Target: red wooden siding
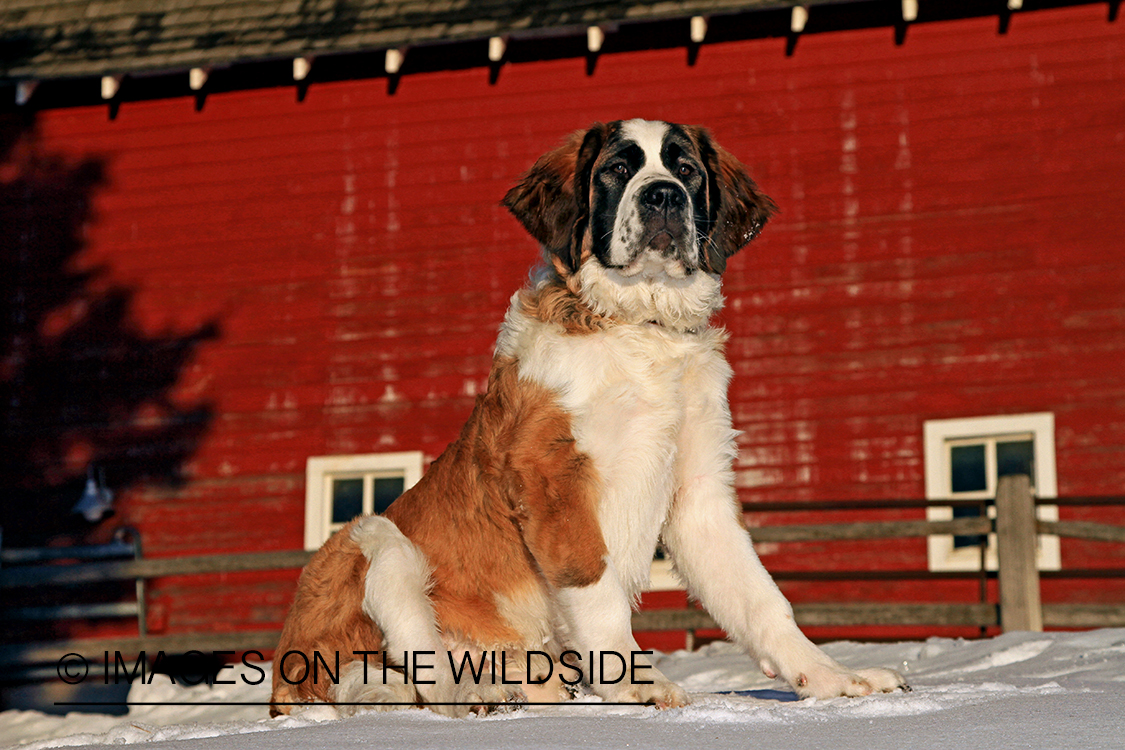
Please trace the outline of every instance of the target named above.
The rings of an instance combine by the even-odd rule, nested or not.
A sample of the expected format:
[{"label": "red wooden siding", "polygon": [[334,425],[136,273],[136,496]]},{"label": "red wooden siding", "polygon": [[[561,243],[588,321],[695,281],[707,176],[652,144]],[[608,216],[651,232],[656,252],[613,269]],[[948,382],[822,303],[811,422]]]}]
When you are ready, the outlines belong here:
[{"label": "red wooden siding", "polygon": [[[522,284],[538,250],[497,202],[521,172],[569,131],[599,120],[638,116],[704,124],[749,167],[782,210],[761,239],[731,263],[723,322],[731,330],[732,408],[740,437],[738,487],[743,500],[922,496],[924,419],[1038,411],[1055,412],[1060,494],[1122,493],[1125,470],[1125,37],[1100,4],[1014,15],[1005,35],[994,17],[912,26],[900,47],[888,28],[811,35],[786,57],[783,38],[704,45],[690,67],[683,48],[604,55],[589,77],[580,58],[506,65],[493,86],[484,68],[406,76],[391,95],[383,78],[312,85],[300,103],[292,87],[213,94],[198,113],[191,98],[125,103],[111,122],[104,106],[44,111],[37,117],[34,149],[66,160],[103,159],[106,179],[96,191],[79,266],[105,269],[98,282],[131,288],[131,319],[148,335],[191,332],[214,321],[218,336],[200,343],[173,391],[176,404],[210,404],[214,414],[178,488],[138,488],[121,496],[119,517],[141,528],[150,556],[297,548],[302,542],[305,460],[310,455],[420,449],[431,459],[454,437],[484,382],[496,331],[510,294]],[[294,575],[230,576],[217,590],[182,580],[157,584],[154,594],[170,632],[278,624],[287,605]],[[925,566],[924,542],[878,545],[879,561],[859,546],[810,547],[796,560],[763,547],[766,564],[813,568],[876,565]],[[1063,566],[1107,564],[1104,547],[1063,542]],[[887,594],[901,599],[935,594],[898,583]],[[1078,596],[1123,596],[1105,587]]]}]

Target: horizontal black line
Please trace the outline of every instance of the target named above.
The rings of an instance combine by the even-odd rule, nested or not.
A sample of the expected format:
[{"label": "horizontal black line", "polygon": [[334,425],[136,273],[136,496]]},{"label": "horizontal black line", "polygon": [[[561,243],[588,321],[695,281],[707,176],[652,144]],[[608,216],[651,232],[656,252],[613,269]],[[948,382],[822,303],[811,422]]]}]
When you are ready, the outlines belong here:
[{"label": "horizontal black line", "polygon": [[263,707],[278,706],[315,706],[319,705],[338,706],[409,706],[414,707],[437,706],[509,706],[515,708],[525,706],[559,706],[563,705],[576,706],[644,706],[649,704],[634,702],[578,702],[574,701],[552,702],[430,702],[426,703],[408,702],[344,702],[322,703],[288,702],[120,702],[78,701],[63,702],[57,701],[52,704],[58,706],[114,706],[118,707],[139,706],[259,706]]}]

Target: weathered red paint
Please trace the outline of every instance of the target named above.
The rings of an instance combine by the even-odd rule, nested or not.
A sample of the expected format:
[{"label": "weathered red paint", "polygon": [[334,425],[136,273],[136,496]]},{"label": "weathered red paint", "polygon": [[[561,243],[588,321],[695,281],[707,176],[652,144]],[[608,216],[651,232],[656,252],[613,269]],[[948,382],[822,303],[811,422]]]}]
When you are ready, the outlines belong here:
[{"label": "weathered red paint", "polygon": [[[405,76],[393,95],[382,78],[312,85],[301,102],[291,87],[212,94],[198,113],[189,98],[123,104],[112,122],[104,106],[50,110],[37,117],[38,148],[63,158],[104,158],[108,182],[97,192],[81,265],[106,268],[111,282],[134,288],[131,315],[146,332],[188,331],[216,319],[220,336],[201,344],[172,395],[183,402],[210,401],[216,415],[180,489],[136,490],[121,498],[119,517],[141,528],[149,556],[297,548],[302,543],[304,463],[309,455],[417,449],[434,458],[456,434],[486,376],[494,336],[510,294],[521,285],[538,251],[498,201],[522,170],[569,131],[599,120],[638,116],[707,124],[782,208],[762,238],[731,263],[723,322],[731,331],[732,409],[740,436],[739,487],[742,500],[916,497],[923,495],[922,424],[924,419],[1026,411],[1055,412],[1060,494],[1120,493],[1125,483],[1125,211],[1125,37],[1099,4],[1013,15],[1006,35],[992,18],[914,25],[900,47],[886,28],[803,36],[791,57],[779,38],[704,45],[692,66],[681,48],[605,55],[589,77],[579,59],[505,65],[493,86],[482,68]],[[153,593],[171,632],[280,625],[294,573],[156,581]],[[804,548],[795,556],[763,544],[767,565],[787,568],[926,567],[922,540]],[[932,585],[833,584],[831,598],[961,599],[973,584]],[[1099,546],[1065,542],[1063,567],[1122,563]],[[1046,599],[1121,600],[1121,586],[1047,588]],[[824,587],[786,585],[795,600],[824,596]]]}]

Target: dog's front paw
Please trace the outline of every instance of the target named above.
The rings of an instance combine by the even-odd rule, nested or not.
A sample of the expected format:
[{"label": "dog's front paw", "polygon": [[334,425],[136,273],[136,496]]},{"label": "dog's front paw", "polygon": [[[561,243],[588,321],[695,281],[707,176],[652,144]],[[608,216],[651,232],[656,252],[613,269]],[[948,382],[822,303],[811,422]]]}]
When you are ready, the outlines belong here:
[{"label": "dog's front paw", "polygon": [[463,718],[472,714],[483,715],[495,712],[513,710],[528,702],[527,696],[520,685],[503,685],[483,682],[479,684],[466,682],[435,696],[433,700],[426,703],[427,707],[440,714],[456,718]]},{"label": "dog's front paw", "polygon": [[618,689],[602,696],[609,702],[635,703],[652,705],[660,709],[676,708],[688,705],[690,701],[685,691],[676,684],[661,675],[653,679],[651,684],[634,683],[622,685]]},{"label": "dog's front paw", "polygon": [[811,697],[821,699],[840,697],[859,697],[881,692],[892,692],[896,690],[910,691],[910,689],[901,675],[890,669],[874,668],[851,670],[837,663],[812,663],[787,679],[801,698]]},{"label": "dog's front paw", "polygon": [[482,715],[497,712],[503,712],[515,710],[528,703],[528,698],[522,685],[507,685],[482,684],[472,685],[464,699],[466,703],[471,703],[470,711],[477,714]]},{"label": "dog's front paw", "polygon": [[874,692],[888,693],[898,691],[911,692],[911,687],[897,671],[885,668],[867,668],[855,670],[858,675],[872,685]]}]

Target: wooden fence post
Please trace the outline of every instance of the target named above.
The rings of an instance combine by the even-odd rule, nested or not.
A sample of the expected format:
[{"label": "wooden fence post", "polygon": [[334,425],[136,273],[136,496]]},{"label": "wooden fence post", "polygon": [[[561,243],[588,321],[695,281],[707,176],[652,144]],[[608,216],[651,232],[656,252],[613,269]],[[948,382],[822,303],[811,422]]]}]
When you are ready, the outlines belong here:
[{"label": "wooden fence post", "polygon": [[996,525],[1001,625],[1005,632],[1015,630],[1042,631],[1043,625],[1036,551],[1037,545],[1037,527],[1034,499],[1031,493],[1029,476],[1015,475],[999,478],[996,501]]}]

